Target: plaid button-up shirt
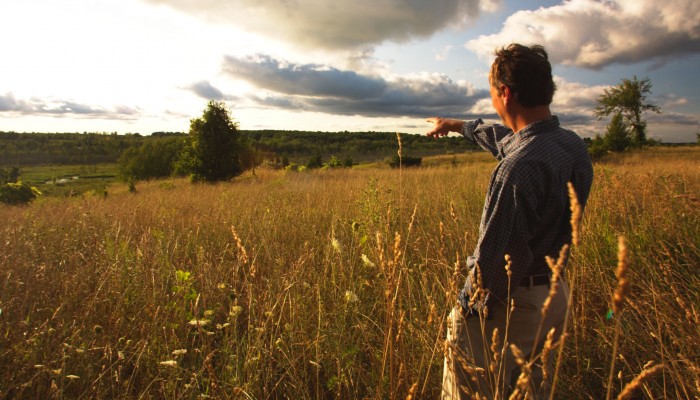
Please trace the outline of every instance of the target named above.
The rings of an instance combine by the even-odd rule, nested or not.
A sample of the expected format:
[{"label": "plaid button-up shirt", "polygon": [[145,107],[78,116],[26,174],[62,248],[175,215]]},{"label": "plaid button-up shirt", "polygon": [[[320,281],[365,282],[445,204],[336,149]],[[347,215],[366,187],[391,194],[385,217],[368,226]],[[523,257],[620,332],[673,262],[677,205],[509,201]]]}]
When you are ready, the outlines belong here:
[{"label": "plaid button-up shirt", "polygon": [[[564,245],[571,242],[570,207],[567,182],[572,182],[582,208],[586,204],[593,178],[592,164],[584,141],[574,132],[561,128],[557,116],[533,123],[516,133],[501,125],[486,125],[480,119],[465,123],[462,134],[468,140],[479,145],[500,160],[491,177],[480,225],[478,242],[475,251],[467,260],[467,265],[472,273],[477,263],[481,274],[483,287],[487,294],[485,304],[477,304],[477,308],[481,305],[492,306],[495,302],[504,304],[508,296],[509,283],[505,268],[505,255],[511,255],[511,265],[510,292],[516,290],[524,277],[548,274],[550,271],[545,259],[547,255],[557,260],[560,251]],[[465,309],[469,309],[468,300],[472,285],[469,278],[460,295],[460,302]]]}]

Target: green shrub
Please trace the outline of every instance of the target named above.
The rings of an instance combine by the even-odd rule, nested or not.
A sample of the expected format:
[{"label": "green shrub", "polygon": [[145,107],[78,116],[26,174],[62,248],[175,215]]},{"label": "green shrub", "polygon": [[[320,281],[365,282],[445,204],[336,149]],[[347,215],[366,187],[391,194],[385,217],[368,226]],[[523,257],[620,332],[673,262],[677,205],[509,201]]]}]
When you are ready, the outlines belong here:
[{"label": "green shrub", "polygon": [[21,181],[16,183],[7,183],[0,186],[0,202],[13,205],[21,204],[25,204],[31,201],[41,195],[41,192],[36,188],[23,183]]},{"label": "green shrub", "polygon": [[418,157],[404,156],[400,158],[397,154],[393,158],[388,161],[389,165],[393,168],[406,167],[420,166],[422,162],[422,158]]}]

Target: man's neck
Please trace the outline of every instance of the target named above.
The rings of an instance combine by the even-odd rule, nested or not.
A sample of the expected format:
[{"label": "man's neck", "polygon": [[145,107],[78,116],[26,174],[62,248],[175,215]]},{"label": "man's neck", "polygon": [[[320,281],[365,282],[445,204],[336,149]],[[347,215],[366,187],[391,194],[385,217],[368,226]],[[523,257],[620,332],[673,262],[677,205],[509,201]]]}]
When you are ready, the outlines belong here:
[{"label": "man's neck", "polygon": [[518,105],[513,110],[513,112],[506,116],[507,120],[503,121],[508,125],[514,133],[517,133],[524,128],[529,125],[536,122],[549,119],[552,115],[549,106],[540,106],[529,108]]}]

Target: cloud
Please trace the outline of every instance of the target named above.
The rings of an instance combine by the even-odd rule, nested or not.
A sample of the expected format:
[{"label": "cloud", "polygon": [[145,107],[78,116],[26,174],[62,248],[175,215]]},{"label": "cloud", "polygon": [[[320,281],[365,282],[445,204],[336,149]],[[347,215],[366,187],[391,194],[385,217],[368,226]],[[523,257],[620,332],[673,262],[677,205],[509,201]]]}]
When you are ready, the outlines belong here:
[{"label": "cloud", "polygon": [[210,100],[224,100],[225,96],[221,91],[213,86],[207,81],[199,81],[185,88],[192,91],[197,95],[205,99]]},{"label": "cloud", "polygon": [[666,93],[668,94],[664,94],[657,96],[655,96],[659,102],[659,107],[663,109],[674,107],[684,106],[688,104],[688,100],[683,97],[679,97],[674,94]]},{"label": "cloud", "polygon": [[434,0],[430,1],[382,0],[281,0],[277,1],[237,0],[145,0],[157,4],[165,4],[186,13],[222,23],[233,24],[246,30],[304,47],[331,49],[350,49],[378,44],[387,41],[403,42],[416,37],[427,37],[450,26],[459,27],[476,18],[483,12],[493,12],[499,8],[503,0]]},{"label": "cloud", "polygon": [[660,114],[648,114],[646,119],[649,124],[656,124],[663,125],[661,124],[673,125],[694,126],[700,129],[700,119],[697,118],[697,116],[674,112],[663,112]]},{"label": "cloud", "polygon": [[559,76],[555,76],[554,80],[557,87],[553,100],[552,107],[557,108],[584,108],[593,109],[597,104],[596,98],[600,96],[610,85],[598,85],[592,86],[577,82],[571,82]]},{"label": "cloud", "polygon": [[495,49],[511,42],[527,44],[537,43],[546,47],[553,62],[597,70],[609,64],[630,64],[654,59],[657,66],[677,57],[700,52],[700,2],[696,1],[618,0],[569,0],[560,5],[529,11],[517,11],[506,20],[500,32],[468,41],[465,46],[479,55],[489,57]]},{"label": "cloud", "polygon": [[28,115],[40,115],[60,117],[65,116],[108,119],[136,119],[141,113],[140,109],[121,105],[117,106],[112,109],[106,109],[78,103],[68,100],[56,100],[52,99],[44,100],[36,98],[32,98],[28,100],[16,98],[11,92],[4,95],[0,95],[0,113]]},{"label": "cloud", "polygon": [[313,64],[296,64],[283,61],[264,55],[259,55],[242,58],[226,57],[222,70],[230,76],[247,81],[253,85],[270,92],[270,95],[260,95],[250,96],[251,100],[262,106],[285,109],[312,111],[334,114],[394,117],[404,116],[421,117],[437,115],[460,117],[469,115],[467,111],[478,101],[489,96],[488,91],[475,89],[472,85],[465,82],[455,82],[445,75],[427,73],[387,78],[371,75],[365,75],[352,71],[338,69],[327,65]]}]

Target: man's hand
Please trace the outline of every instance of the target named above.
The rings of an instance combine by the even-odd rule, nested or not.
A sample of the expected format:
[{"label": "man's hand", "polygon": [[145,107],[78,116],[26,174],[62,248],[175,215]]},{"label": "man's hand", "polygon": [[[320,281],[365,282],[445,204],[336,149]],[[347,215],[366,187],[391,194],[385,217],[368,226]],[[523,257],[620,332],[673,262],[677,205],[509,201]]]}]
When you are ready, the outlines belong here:
[{"label": "man's hand", "polygon": [[425,121],[435,124],[434,128],[425,135],[436,138],[448,135],[451,132],[461,133],[463,126],[465,122],[460,120],[443,118],[439,117],[430,117]]}]

